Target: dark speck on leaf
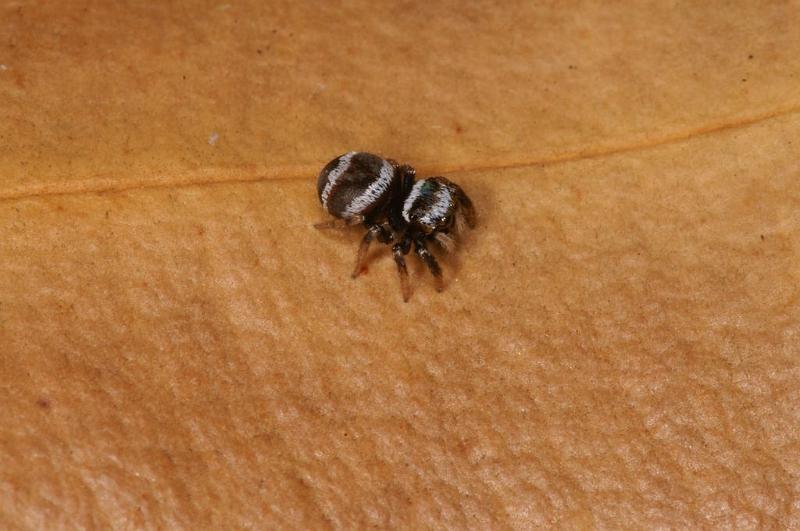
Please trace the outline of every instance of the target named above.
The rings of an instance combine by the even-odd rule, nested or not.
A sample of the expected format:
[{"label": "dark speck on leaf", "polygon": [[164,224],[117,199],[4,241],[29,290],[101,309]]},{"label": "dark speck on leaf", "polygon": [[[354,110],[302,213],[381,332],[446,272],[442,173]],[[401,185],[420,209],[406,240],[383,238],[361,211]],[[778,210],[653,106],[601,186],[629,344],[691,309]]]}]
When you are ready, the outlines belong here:
[{"label": "dark speck on leaf", "polygon": [[36,405],[43,409],[49,409],[51,405],[49,400],[45,398],[41,397],[43,398],[39,398],[36,402]]}]

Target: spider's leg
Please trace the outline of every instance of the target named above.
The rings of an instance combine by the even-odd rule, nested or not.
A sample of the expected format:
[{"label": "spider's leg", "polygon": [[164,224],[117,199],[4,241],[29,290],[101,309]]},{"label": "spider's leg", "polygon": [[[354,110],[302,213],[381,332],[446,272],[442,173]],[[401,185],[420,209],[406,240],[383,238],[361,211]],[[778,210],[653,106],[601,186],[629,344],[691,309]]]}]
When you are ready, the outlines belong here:
[{"label": "spider's leg", "polygon": [[360,224],[364,221],[363,216],[354,216],[349,219],[345,220],[346,219],[336,218],[314,224],[314,228],[321,230],[330,229],[340,229],[345,228],[349,226]]},{"label": "spider's leg", "polygon": [[470,199],[464,191],[460,187],[456,187],[456,197],[458,201],[460,213],[464,216],[465,221],[470,228],[475,228],[477,221],[474,207]]},{"label": "spider's leg", "polygon": [[389,243],[392,239],[392,233],[387,229],[387,224],[379,225],[374,224],[368,227],[368,231],[361,240],[357,254],[355,267],[350,277],[355,278],[360,274],[363,269],[364,262],[370,245],[373,239],[377,238],[381,243]]},{"label": "spider's leg", "polygon": [[430,271],[434,278],[435,287],[437,291],[441,292],[444,287],[441,269],[437,261],[425,244],[424,240],[415,240],[415,252],[419,258],[423,261]]},{"label": "spider's leg", "polygon": [[404,255],[408,253],[410,249],[410,240],[405,239],[400,243],[398,243],[393,246],[393,253],[394,259],[397,265],[403,299],[406,303],[410,298],[410,288]]}]

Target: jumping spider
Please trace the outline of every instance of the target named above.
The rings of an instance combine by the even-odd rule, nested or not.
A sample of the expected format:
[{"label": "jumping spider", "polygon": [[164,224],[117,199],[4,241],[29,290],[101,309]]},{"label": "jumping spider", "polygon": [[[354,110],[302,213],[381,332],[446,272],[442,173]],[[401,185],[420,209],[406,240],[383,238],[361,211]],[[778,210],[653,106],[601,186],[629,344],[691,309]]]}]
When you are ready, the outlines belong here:
[{"label": "jumping spider", "polygon": [[471,201],[459,186],[440,176],[415,181],[415,168],[365,152],[349,152],[330,161],[322,170],[318,178],[317,191],[324,209],[338,219],[314,225],[321,229],[360,224],[367,228],[358,250],[355,268],[351,277],[356,278],[362,270],[367,251],[373,239],[386,244],[393,244],[392,251],[397,266],[404,302],[410,299],[410,289],[405,259],[413,244],[415,253],[432,273],[437,291],[443,291],[442,269],[426,244],[434,240],[448,250],[454,246],[453,231],[458,232],[465,221],[471,229],[475,224],[475,212]]}]

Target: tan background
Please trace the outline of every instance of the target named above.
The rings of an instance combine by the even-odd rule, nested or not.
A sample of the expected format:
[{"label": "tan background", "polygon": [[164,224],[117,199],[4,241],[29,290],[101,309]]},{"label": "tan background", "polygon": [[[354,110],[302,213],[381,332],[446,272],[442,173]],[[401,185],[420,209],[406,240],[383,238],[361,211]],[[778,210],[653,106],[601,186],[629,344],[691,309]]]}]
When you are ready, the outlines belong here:
[{"label": "tan background", "polygon": [[[418,2],[109,2],[3,2],[0,6],[0,521],[2,528],[104,527],[465,527],[800,527],[800,2]],[[375,249],[368,274],[353,282],[349,277],[360,230],[323,234],[310,227],[323,217],[315,195],[315,175],[327,160],[349,149],[367,149],[415,165],[423,175],[440,172],[463,185],[476,202],[481,224],[444,263],[447,289],[439,295],[420,265],[412,263],[413,298],[403,305],[391,258]]]}]

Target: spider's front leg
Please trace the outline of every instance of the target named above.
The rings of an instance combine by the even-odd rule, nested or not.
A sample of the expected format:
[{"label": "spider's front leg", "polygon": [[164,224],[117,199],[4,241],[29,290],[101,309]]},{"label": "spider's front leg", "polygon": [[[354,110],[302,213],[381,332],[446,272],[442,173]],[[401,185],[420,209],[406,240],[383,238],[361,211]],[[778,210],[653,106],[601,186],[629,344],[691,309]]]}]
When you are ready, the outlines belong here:
[{"label": "spider's front leg", "polygon": [[458,207],[459,211],[469,228],[475,228],[477,221],[474,207],[472,201],[460,187],[455,186],[456,190],[455,194],[458,201]]},{"label": "spider's front leg", "polygon": [[352,278],[356,278],[360,274],[363,269],[364,262],[370,245],[373,239],[378,239],[379,242],[389,244],[393,239],[391,229],[387,222],[381,225],[373,224],[368,227],[368,231],[361,240],[357,254],[355,267],[351,275]]},{"label": "spider's front leg", "polygon": [[419,258],[423,261],[430,271],[434,278],[435,288],[438,292],[442,292],[444,287],[441,269],[437,261],[433,255],[428,249],[424,240],[419,239],[414,241],[415,252]]},{"label": "spider's front leg", "polygon": [[395,262],[396,262],[400,281],[402,295],[405,303],[410,299],[410,287],[408,278],[408,274],[404,257],[410,251],[411,241],[405,236],[402,241],[394,245],[392,250]]}]

